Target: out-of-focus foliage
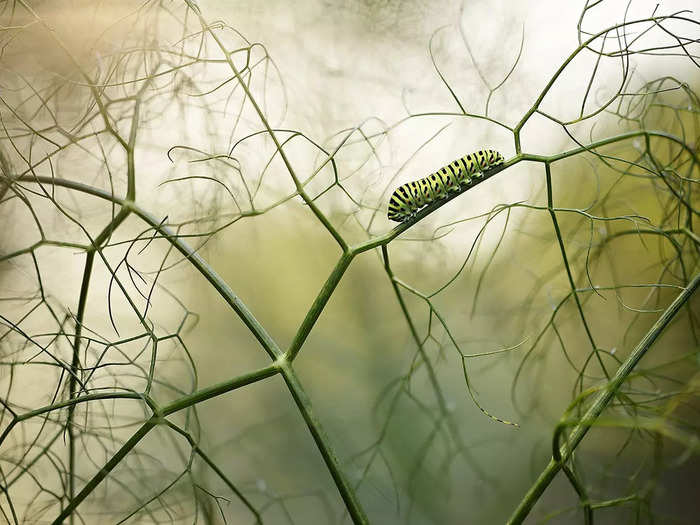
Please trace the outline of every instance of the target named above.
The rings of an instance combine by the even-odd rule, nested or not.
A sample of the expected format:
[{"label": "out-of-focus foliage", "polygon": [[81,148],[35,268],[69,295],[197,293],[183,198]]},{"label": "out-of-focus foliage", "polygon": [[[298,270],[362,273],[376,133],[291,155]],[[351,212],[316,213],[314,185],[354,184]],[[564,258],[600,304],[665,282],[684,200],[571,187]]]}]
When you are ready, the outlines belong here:
[{"label": "out-of-focus foliage", "polygon": [[[690,522],[697,513],[699,320],[695,291],[700,281],[698,83],[698,15],[664,3],[587,1],[558,28],[555,21],[521,24],[528,9],[504,3],[321,2],[276,16],[284,2],[203,5],[188,1],[105,3],[4,1],[0,6],[0,511],[9,523],[257,523],[518,523],[527,518],[559,522]],[[467,191],[431,205],[397,227],[386,219],[387,200],[393,189],[480,147],[498,149],[507,160]],[[248,28],[262,32],[261,41],[249,40]]]}]

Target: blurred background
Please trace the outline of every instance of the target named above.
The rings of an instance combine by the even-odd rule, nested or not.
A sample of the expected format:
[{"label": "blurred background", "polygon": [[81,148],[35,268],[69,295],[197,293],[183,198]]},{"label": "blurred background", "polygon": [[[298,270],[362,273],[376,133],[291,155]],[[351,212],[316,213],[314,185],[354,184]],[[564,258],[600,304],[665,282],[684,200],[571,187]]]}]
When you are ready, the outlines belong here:
[{"label": "blurred background", "polygon": [[[13,415],[66,399],[77,326],[82,330],[80,382],[87,392],[148,391],[160,405],[267,365],[270,359],[232,309],[180,253],[135,214],[115,224],[97,252],[82,316],[79,312],[86,251],[118,214],[118,202],[48,183],[52,177],[74,181],[121,198],[134,188],[136,205],[173,230],[215,269],[285,351],[342,252],[303,200],[243,87],[243,83],[282,142],[304,190],[336,231],[351,245],[384,235],[395,225],[386,219],[386,203],[393,189],[480,148],[497,149],[509,160],[516,154],[512,129],[534,104],[542,90],[583,39],[616,24],[693,8],[693,2],[600,2],[586,10],[584,2],[310,0],[299,3],[272,1],[181,3],[7,2],[2,8],[2,172],[0,183],[0,387],[3,403],[3,511],[9,522],[51,522],[66,499],[66,422],[79,436],[79,490],[139,427],[150,411],[132,400],[107,399],[25,420],[8,430]],[[504,523],[551,457],[553,428],[582,390],[599,387],[604,377],[595,349],[612,373],[698,269],[697,209],[698,79],[697,13],[683,12],[663,28],[653,22],[622,27],[590,45],[606,55],[584,51],[570,62],[521,133],[523,153],[552,156],[601,139],[641,130],[659,130],[688,144],[634,137],[552,163],[553,203],[582,309],[577,309],[548,206],[544,165],[523,160],[453,200],[391,241],[386,252],[399,288],[394,289],[379,248],[353,260],[297,357],[295,369],[372,523]],[[601,523],[693,523],[698,510],[698,298],[688,304],[652,348],[612,407],[579,447],[575,461]],[[283,379],[274,377],[208,400],[168,418],[189,433],[269,523],[349,523],[342,501]],[[191,451],[190,443],[167,427],[159,425],[78,508],[83,523],[254,523],[250,513],[231,490]],[[561,473],[534,507],[528,522],[583,523],[577,494]],[[460,351],[466,358],[469,385],[480,406],[506,425],[482,413],[467,389]],[[220,46],[243,75],[235,78]],[[635,53],[616,54],[623,42]]]}]

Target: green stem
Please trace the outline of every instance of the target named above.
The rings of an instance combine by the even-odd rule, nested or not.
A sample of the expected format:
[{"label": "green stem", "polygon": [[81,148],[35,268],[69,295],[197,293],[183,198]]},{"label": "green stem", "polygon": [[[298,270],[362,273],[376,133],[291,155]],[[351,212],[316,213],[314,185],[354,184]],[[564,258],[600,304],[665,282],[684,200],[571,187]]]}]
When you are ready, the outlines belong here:
[{"label": "green stem", "polygon": [[[68,505],[52,523],[59,524],[68,517],[73,515],[73,511],[126,456],[152,428],[163,422],[164,417],[206,400],[271,376],[279,372],[279,363],[275,364],[198,391],[190,395],[181,398],[160,409],[154,405],[150,405],[154,413],[124,444],[106,464],[98,471],[75,497],[70,500]],[[112,394],[112,398],[127,397],[124,395]],[[37,414],[33,413],[23,415],[23,419]],[[83,400],[89,400],[87,395]],[[98,397],[94,396],[90,400]]]},{"label": "green stem", "polygon": [[[69,399],[76,398],[78,391],[78,375],[81,369],[79,356],[82,331],[90,281],[94,262],[95,255],[102,245],[128,216],[131,212],[123,207],[117,215],[101,232],[92,242],[92,246],[87,252],[85,262],[76,318],[76,329],[73,344],[69,381]],[[74,419],[76,404],[69,404],[66,422],[68,437],[68,453],[69,457],[68,464],[68,498],[71,502],[75,496],[76,443],[77,437],[74,428]]]},{"label": "green stem", "polygon": [[278,362],[274,364],[246,374],[241,375],[237,377],[197,391],[189,395],[184,396],[165,406],[160,410],[160,414],[164,417],[194,405],[236,389],[267,378],[279,373],[280,370]]},{"label": "green stem", "polygon": [[319,450],[352,519],[354,524],[368,524],[369,522],[360,503],[358,498],[346,477],[335,453],[330,445],[331,441],[325,432],[320,422],[313,412],[311,402],[299,381],[290,363],[283,362],[281,366],[282,375],[296,403]]},{"label": "green stem", "polygon": [[[522,523],[551,482],[578,445],[583,439],[590,428],[617,393],[622,384],[676,314],[689,300],[700,284],[700,273],[695,276],[684,290],[675,298],[618,369],[606,387],[597,396],[593,403],[573,429],[567,439],[566,444],[561,446],[559,450],[560,456],[559,461],[553,457],[523,498],[507,523],[512,524]],[[566,426],[566,423],[560,423],[555,433],[560,434]]]},{"label": "green stem", "polygon": [[77,507],[124,458],[157,424],[159,420],[158,416],[153,416],[143,424],[129,439],[105,465],[83,488],[69,503],[62,511],[57,518],[53,521],[53,525],[60,525],[69,516],[71,516],[73,512]]},{"label": "green stem", "polygon": [[169,242],[199,271],[240,317],[272,359],[276,359],[283,354],[278,346],[246,306],[226,283],[206,261],[174,232],[160,221],[131,201],[116,196],[109,192],[71,180],[40,176],[27,175],[17,178],[21,181],[59,186],[68,188],[113,202],[132,212],[150,226]]},{"label": "green stem", "polygon": [[285,356],[289,361],[293,361],[303,345],[305,341],[335,289],[354,257],[354,253],[350,252],[345,252],[338,261],[336,265],[319,292],[317,296],[299,328]]},{"label": "green stem", "polygon": [[574,298],[577,308],[580,317],[593,351],[604,374],[607,379],[611,378],[601,358],[583,309],[572,274],[561,232],[553,205],[553,191],[551,177],[551,168],[549,163],[545,163],[546,183],[547,188],[548,210],[550,214],[559,246],[570,287],[571,292]]}]

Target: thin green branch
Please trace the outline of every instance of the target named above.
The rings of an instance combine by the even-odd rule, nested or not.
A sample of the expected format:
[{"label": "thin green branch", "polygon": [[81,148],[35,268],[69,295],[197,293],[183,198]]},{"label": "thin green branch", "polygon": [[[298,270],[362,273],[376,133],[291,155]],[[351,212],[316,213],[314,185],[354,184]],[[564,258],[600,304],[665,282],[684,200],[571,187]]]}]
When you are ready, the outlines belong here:
[{"label": "thin green branch", "polygon": [[[622,385],[642,358],[681,308],[688,303],[700,284],[700,274],[697,274],[691,281],[666,309],[629,355],[618,369],[605,388],[598,394],[590,407],[581,418],[578,424],[572,429],[565,442],[559,449],[560,459],[552,458],[535,482],[520,502],[507,523],[512,524],[522,523],[561,468],[563,464],[567,462],[576,448],[604,410],[616,396]],[[560,425],[555,433],[560,434],[566,426]]]},{"label": "thin green branch", "polygon": [[293,369],[291,363],[283,360],[280,364],[281,373],[296,404],[319,450],[352,519],[354,524],[369,524],[368,520],[353,487],[347,479],[339,461],[331,446],[331,441],[313,411],[311,401],[306,394]]},{"label": "thin green branch", "polygon": [[601,358],[586,317],[577,292],[577,288],[573,277],[562,235],[554,209],[553,198],[553,193],[551,177],[551,168],[549,163],[545,163],[547,193],[548,207],[563,261],[569,283],[570,289],[575,301],[580,318],[594,353],[604,375],[609,379],[609,374]]},{"label": "thin green branch", "polygon": [[222,297],[234,310],[273,360],[283,354],[276,343],[246,306],[227,284],[203,258],[174,232],[167,226],[136,204],[105,191],[79,182],[58,178],[26,175],[19,178],[20,181],[59,186],[68,188],[112,202],[130,210],[175,247],[205,278]]},{"label": "thin green branch", "polygon": [[312,305],[301,324],[290,346],[284,357],[291,362],[295,359],[309,334],[322,312],[324,308],[353,259],[355,254],[352,252],[344,252],[340,258],[322,287]]}]

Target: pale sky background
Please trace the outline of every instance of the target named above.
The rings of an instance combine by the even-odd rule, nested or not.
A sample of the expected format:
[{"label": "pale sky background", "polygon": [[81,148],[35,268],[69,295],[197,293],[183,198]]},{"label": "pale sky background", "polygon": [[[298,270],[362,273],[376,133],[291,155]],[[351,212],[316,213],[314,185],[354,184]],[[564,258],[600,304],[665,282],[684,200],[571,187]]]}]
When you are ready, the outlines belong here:
[{"label": "pale sky background", "polygon": [[[401,102],[401,90],[408,89],[407,100],[412,101],[442,97],[442,109],[456,109],[444,92],[430,62],[428,43],[435,31],[444,28],[435,39],[438,62],[453,79],[461,61],[464,73],[459,85],[462,100],[469,109],[482,107],[485,94],[461,41],[456,23],[462,24],[476,58],[483,64],[494,64],[486,76],[494,84],[500,81],[517,56],[523,27],[526,35],[523,55],[513,76],[491,104],[495,115],[516,118],[529,106],[555,70],[577,45],[576,28],[583,2],[548,0],[507,0],[453,1],[389,0],[385,1],[313,0],[292,3],[279,0],[231,3],[207,0],[200,3],[208,18],[225,20],[251,40],[264,43],[282,72],[290,97],[290,117],[312,125],[324,125],[333,131],[371,116],[377,116],[389,122],[405,115]],[[594,32],[621,20],[627,2],[607,2],[587,13],[584,29]],[[650,15],[656,5],[665,13],[688,7],[687,1],[643,1],[633,1],[627,19]],[[588,78],[589,67],[581,67],[581,76],[571,80],[572,86]],[[564,97],[559,103],[564,106],[571,102]],[[448,65],[445,51],[451,51]]]}]

